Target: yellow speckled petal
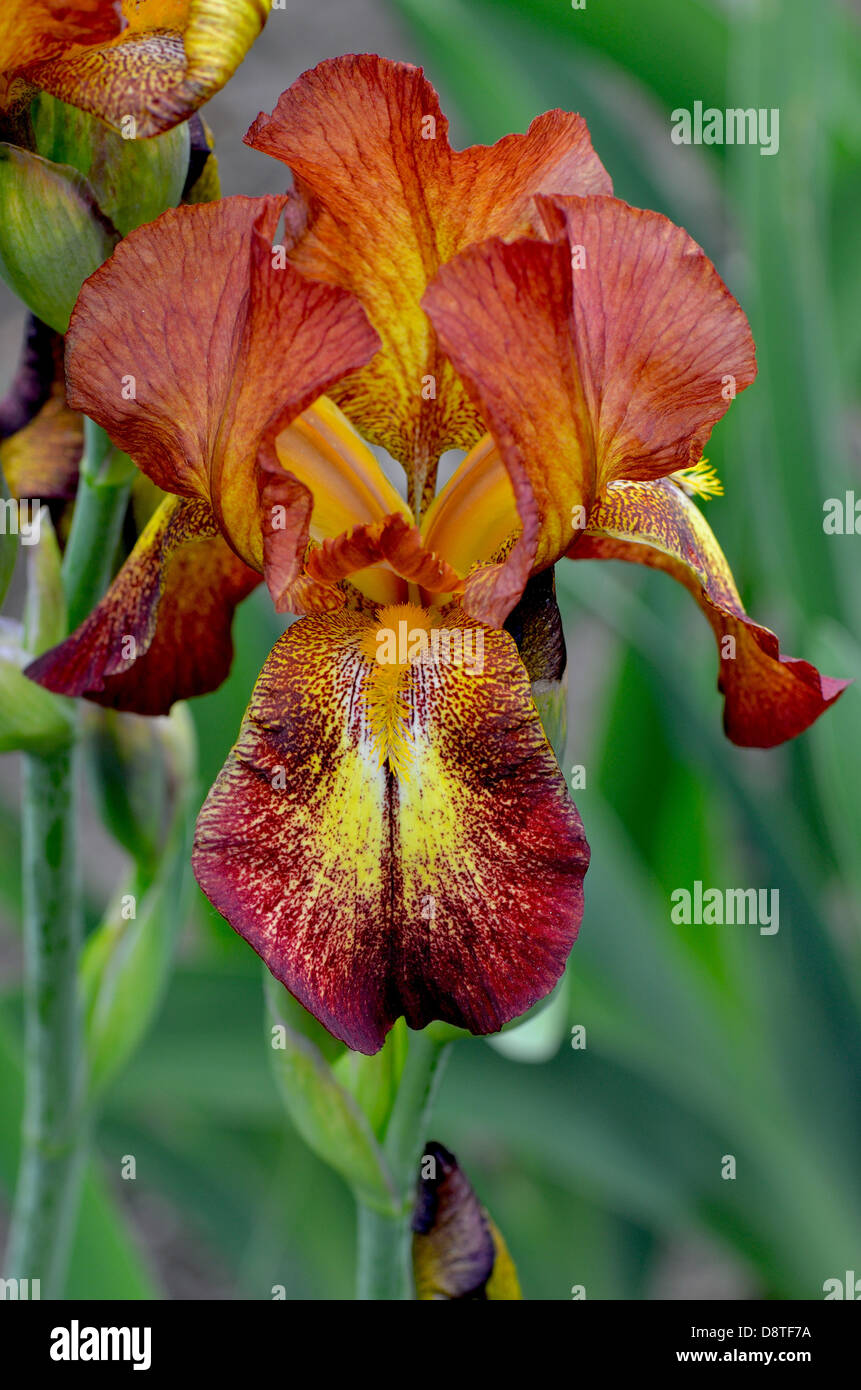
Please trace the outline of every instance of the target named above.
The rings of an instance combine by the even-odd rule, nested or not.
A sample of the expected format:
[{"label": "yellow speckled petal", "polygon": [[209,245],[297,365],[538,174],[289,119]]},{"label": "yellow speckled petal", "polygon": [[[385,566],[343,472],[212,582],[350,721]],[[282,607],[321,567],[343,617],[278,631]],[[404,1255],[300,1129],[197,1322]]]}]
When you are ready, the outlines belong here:
[{"label": "yellow speckled petal", "polygon": [[[238,741],[199,815],[194,855],[195,874],[207,896],[295,996],[336,1036],[358,1051],[376,1052],[398,1015],[418,1029],[436,1017],[480,1033],[495,1031],[548,993],[563,969],[579,924],[588,852],[581,825],[530,698],[529,681],[509,634],[481,629],[454,608],[432,621],[425,611],[403,605],[376,618],[349,610],[303,619],[284,633],[261,673]],[[430,629],[438,630],[436,659],[417,659]]]},{"label": "yellow speckled petal", "polygon": [[637,562],[670,574],[686,587],[699,604],[714,631],[720,654],[719,688],[726,697],[724,724],[729,739],[743,746],[772,747],[803,732],[844,690],[848,682],[826,677],[805,661],[782,656],[775,633],[754,623],[745,613],[727,562],[708,523],[696,505],[669,478],[653,482],[621,482],[611,486],[590,515],[587,528],[567,553],[574,559],[614,559]]},{"label": "yellow speckled petal", "polygon": [[231,623],[236,606],[259,582],[259,576],[235,555],[221,535],[216,521],[207,503],[167,497],[153,515],[132,552],[103,599],[73,635],[34,661],[25,673],[47,689],[70,696],[85,696],[100,704],[151,716],[167,713],[175,701],[212,691],[227,677],[232,659]]},{"label": "yellow speckled petal", "polygon": [[120,23],[114,0],[24,0],[7,0],[0,8],[0,85],[4,76],[14,73],[40,59],[45,59],[73,46],[90,44],[110,40],[119,31]]},{"label": "yellow speckled petal", "polygon": [[152,136],[183,121],[227,82],[261,31],[270,9],[271,0],[123,0],[124,28],[107,42],[71,45],[66,51],[26,67],[26,79],[66,102],[81,107],[119,129],[133,120],[132,135],[138,138]]}]

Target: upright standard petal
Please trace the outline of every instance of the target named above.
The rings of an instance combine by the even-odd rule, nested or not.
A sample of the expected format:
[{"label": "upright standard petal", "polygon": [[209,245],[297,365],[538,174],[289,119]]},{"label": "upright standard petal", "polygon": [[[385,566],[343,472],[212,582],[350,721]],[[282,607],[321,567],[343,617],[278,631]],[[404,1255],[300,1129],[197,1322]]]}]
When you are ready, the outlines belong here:
[{"label": "upright standard petal", "polygon": [[212,512],[206,503],[169,497],[161,504],[103,599],[74,634],[31,664],[25,674],[48,689],[69,696],[84,696],[106,706],[147,715],[166,714],[175,701],[212,691],[227,677],[232,659],[231,625],[235,607],[259,582],[259,575],[244,564],[224,542]]},{"label": "upright standard petal", "polygon": [[130,130],[132,139],[156,135],[185,120],[227,82],[261,31],[271,7],[271,0],[121,0],[122,23],[113,0],[68,5],[37,0],[35,12],[45,9],[54,14],[53,52],[32,45],[26,57],[18,63],[26,80],[66,102],[90,112],[116,128]]},{"label": "upright standard petal", "polygon": [[[416,1029],[438,1017],[481,1034],[494,1031],[548,993],[560,975],[578,929],[588,852],[582,827],[530,699],[528,679],[509,634],[483,630],[452,608],[433,624],[422,610],[405,605],[370,616],[350,610],[303,619],[284,633],[263,670],[234,750],[200,813],[194,853],[195,874],[208,898],[266,962],[273,974],[336,1036],[358,1051],[374,1053],[400,1014]],[[408,648],[424,630],[424,651],[432,650],[435,627],[439,660],[410,659]]]},{"label": "upright standard petal", "polygon": [[657,214],[636,210],[614,198],[600,197],[537,199],[551,242],[494,240],[464,252],[439,271],[423,300],[443,346],[484,415],[511,479],[523,533],[501,570],[480,571],[466,591],[466,607],[484,621],[499,622],[511,606],[511,594],[531,568],[544,568],[563,555],[601,490],[614,479],[658,477],[697,463],[712,427],[755,374],[754,350],[746,318],[707,258],[685,232]]},{"label": "upright standard petal", "polygon": [[283,429],[343,374],[369,359],[379,342],[358,302],[346,292],[306,280],[272,242],[285,199],[235,197],[216,203],[176,208],[122,240],[112,258],[83,285],[66,340],[69,404],[94,418],[164,491],[207,499],[232,545],[245,561],[262,571],[264,561],[256,461],[261,442]]},{"label": "upright standard petal", "polygon": [[803,732],[841,694],[849,682],[823,676],[806,661],[781,656],[776,634],[754,623],[745,613],[724,555],[700,510],[670,479],[663,479],[655,482],[621,482],[611,486],[590,515],[587,528],[567,552],[572,559],[615,559],[635,562],[670,573],[694,595],[716,635],[720,657],[719,688],[725,696],[724,726],[729,739],[742,746],[770,748]]},{"label": "upright standard petal", "polygon": [[536,231],[537,221],[533,199],[537,193],[610,193],[611,181],[592,148],[584,121],[578,116],[554,110],[535,119],[526,135],[509,135],[493,146],[453,151],[437,94],[418,68],[369,55],[350,55],[325,62],[305,74],[283,94],[271,115],[261,115],[246,136],[247,143],[286,162],[294,172],[297,189],[288,214],[296,242],[290,255],[310,275],[350,289],[363,301],[384,345],[378,358],[336,389],[335,398],[364,435],[399,459],[413,478],[414,511],[444,449],[471,446],[483,432],[479,417],[440,350],[420,304],[423,291],[442,263],[473,242],[492,236],[514,237]]}]

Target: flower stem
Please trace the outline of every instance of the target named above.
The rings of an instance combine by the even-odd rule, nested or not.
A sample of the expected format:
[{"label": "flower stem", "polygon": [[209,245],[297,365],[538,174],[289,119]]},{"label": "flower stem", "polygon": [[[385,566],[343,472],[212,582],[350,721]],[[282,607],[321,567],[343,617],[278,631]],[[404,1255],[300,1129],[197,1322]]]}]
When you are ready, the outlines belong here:
[{"label": "flower stem", "polygon": [[424,1127],[428,1118],[448,1047],[424,1033],[412,1033],[409,1050],[385,1137],[384,1152],[401,1198],[402,1206],[399,1216],[387,1216],[358,1203],[357,1300],[408,1300],[411,1296],[411,1282],[408,1271],[408,1218],[412,1204],[412,1191],[422,1144],[425,1140]]},{"label": "flower stem", "polygon": [[85,457],[82,463],[72,526],[63,561],[63,580],[67,598],[69,630],[73,631],[91,611],[106,589],[119,539],[134,468],[121,454],[109,453],[110,441],[100,428],[87,419],[85,423]]},{"label": "flower stem", "polygon": [[407,1299],[406,1268],[406,1237],[404,1220],[387,1217],[358,1201],[357,1208],[357,1266],[356,1299],[360,1301],[400,1301]]},{"label": "flower stem", "polygon": [[[17,1189],[6,1257],[7,1277],[40,1279],[42,1297],[61,1297],[74,1230],[87,1144],[87,1126],[84,1111],[85,1059],[78,968],[82,931],[75,826],[75,748],[71,746],[48,756],[25,755],[23,785],[24,984],[26,1028],[25,1071],[25,1108]],[[125,468],[104,469],[106,438],[87,421],[87,448],[62,572],[71,626],[77,625],[99,598],[107,583],[128,496],[128,476]]]},{"label": "flower stem", "polygon": [[24,758],[23,863],[26,1006],[26,1097],[19,1176],[6,1260],[8,1277],[40,1280],[42,1298],[60,1297],[73,1231],[82,1167],[82,1124],[83,1068],[80,1002],[77,989],[77,966],[81,935],[75,864],[73,750],[66,749],[44,758],[31,755]]}]

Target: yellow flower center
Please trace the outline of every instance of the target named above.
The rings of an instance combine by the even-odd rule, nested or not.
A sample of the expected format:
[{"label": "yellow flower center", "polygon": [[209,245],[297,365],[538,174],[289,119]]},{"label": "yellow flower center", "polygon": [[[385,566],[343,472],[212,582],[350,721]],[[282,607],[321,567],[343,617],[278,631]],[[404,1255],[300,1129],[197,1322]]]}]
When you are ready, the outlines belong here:
[{"label": "yellow flower center", "polygon": [[360,651],[370,665],[363,690],[369,721],[381,764],[387,758],[394,773],[408,781],[407,771],[411,758],[407,729],[409,715],[408,674],[411,665],[428,650],[432,621],[427,611],[411,604],[395,604],[378,609],[376,616],[376,625],[368,630],[360,645]]}]

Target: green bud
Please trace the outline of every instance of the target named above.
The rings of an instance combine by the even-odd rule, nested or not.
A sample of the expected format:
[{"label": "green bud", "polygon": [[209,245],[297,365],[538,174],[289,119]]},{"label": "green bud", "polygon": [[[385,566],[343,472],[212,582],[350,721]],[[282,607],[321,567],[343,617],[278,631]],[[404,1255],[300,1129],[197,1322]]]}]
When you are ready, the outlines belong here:
[{"label": "green bud", "polygon": [[329,1066],[318,1031],[325,1032],[275,979],[266,971],[265,982],[270,1044],[276,1081],[293,1124],[308,1146],[345,1179],[362,1203],[392,1217],[399,1212],[397,1189],[369,1119],[355,1098],[334,1074],[341,1064]]},{"label": "green bud", "polygon": [[[546,1010],[556,1005],[556,1001],[565,991],[564,980],[558,983],[554,990],[521,1015],[505,1024],[497,1033],[490,1035],[479,1035],[440,1020],[432,1021],[422,1032],[433,1042],[442,1045],[452,1042],[466,1041],[495,1043],[499,1039],[508,1038],[513,1034],[522,1030]],[[565,1022],[567,1022],[567,1003],[563,1002],[562,1007]],[[516,1054],[516,1049],[506,1054],[512,1056]],[[527,1056],[520,1060],[530,1060]]]},{"label": "green bud", "polygon": [[563,761],[567,735],[567,677],[565,644],[561,618],[556,598],[554,572],[552,568],[530,578],[520,600],[507,619],[505,626],[517,643],[519,653],[530,679],[532,696],[548,740],[559,763]]},{"label": "green bud", "polygon": [[404,1019],[399,1019],[392,1028],[383,1047],[374,1056],[368,1056],[346,1049],[333,1066],[334,1075],[355,1099],[360,1108],[367,1117],[377,1138],[383,1139],[397,1094],[408,1050],[407,1028]]},{"label": "green bud", "polygon": [[32,104],[31,116],[38,153],[54,163],[73,167],[86,179],[100,209],[122,236],[180,203],[189,166],[190,142],[188,123],[184,122],[163,134],[147,139],[126,138],[92,115],[68,105],[45,93],[40,93]]},{"label": "green bud", "polygon": [[557,1054],[568,1029],[569,1007],[568,992],[564,976],[551,994],[530,1010],[528,1014],[506,1026],[500,1033],[490,1036],[487,1040],[493,1049],[510,1060],[525,1063],[540,1063],[550,1060]]},{"label": "green bud", "polygon": [[540,717],[545,734],[559,765],[563,763],[567,741],[568,682],[567,669],[559,680],[540,680],[533,683],[531,689],[533,701]]},{"label": "green bud", "polygon": [[147,889],[145,875],[139,870],[111,906],[97,929],[89,937],[81,959],[80,974],[85,1004],[86,1042],[90,1096],[96,1096],[122,1070],[147,1032],[163,998],[172,963],[176,938],[188,903],[187,863],[190,844],[190,826],[185,824],[161,862],[155,879]]},{"label": "green bud", "polygon": [[64,334],[82,283],[109,257],[116,242],[116,232],[101,212],[87,180],[72,166],[53,164],[38,155],[8,144],[0,144],[0,204],[4,208],[0,226],[0,273],[12,289],[39,319]]}]

